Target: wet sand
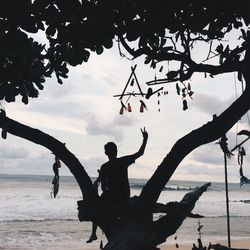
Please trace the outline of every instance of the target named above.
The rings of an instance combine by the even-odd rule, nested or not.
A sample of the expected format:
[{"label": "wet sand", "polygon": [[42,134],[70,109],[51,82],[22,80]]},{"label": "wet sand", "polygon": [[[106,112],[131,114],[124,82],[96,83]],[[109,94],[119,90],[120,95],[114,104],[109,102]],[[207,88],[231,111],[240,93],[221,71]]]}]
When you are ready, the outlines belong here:
[{"label": "wet sand", "polygon": [[[71,245],[64,245],[56,247],[55,246],[51,247],[49,246],[38,248],[34,248],[17,247],[18,248],[10,247],[11,248],[5,247],[1,247],[0,245],[0,250],[98,250],[100,249],[96,244],[92,245],[91,244],[88,246],[73,242],[72,243]],[[165,243],[158,246],[161,250],[191,250],[192,248],[192,243],[183,243],[183,245],[180,241],[178,244],[178,249],[174,243],[168,244],[170,243]],[[250,237],[249,239],[239,240],[232,240],[231,243],[231,247],[233,248],[244,249],[248,249],[250,250]],[[227,246],[227,241],[221,240],[216,241],[216,240],[210,243],[215,244],[219,243],[222,245]],[[203,242],[204,247],[205,246],[209,246],[209,242]]]}]

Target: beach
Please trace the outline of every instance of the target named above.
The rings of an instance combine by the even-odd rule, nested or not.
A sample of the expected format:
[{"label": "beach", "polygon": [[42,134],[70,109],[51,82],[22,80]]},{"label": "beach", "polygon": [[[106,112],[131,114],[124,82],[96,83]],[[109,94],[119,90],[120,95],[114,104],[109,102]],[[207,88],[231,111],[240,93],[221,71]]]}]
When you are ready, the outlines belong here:
[{"label": "beach", "polygon": [[[32,250],[30,249],[37,250],[86,250],[100,250],[99,246],[90,246],[84,247],[80,244],[76,244],[75,242],[72,242],[72,244],[59,246],[57,247],[50,248],[49,246],[45,248],[43,247],[39,248],[35,248],[11,247],[12,248],[6,247],[1,247],[0,245],[0,249],[5,250]],[[158,246],[161,250],[178,250],[176,249],[183,250],[191,250],[192,248],[192,244],[188,243],[180,244],[179,245],[177,249],[175,244],[171,244],[165,243]],[[231,247],[233,248],[246,249],[250,249],[250,239],[246,240],[233,240],[231,243]],[[227,246],[227,241],[219,240],[211,243],[214,244],[220,243],[222,245]],[[204,246],[208,246],[210,242],[205,242]]]},{"label": "beach", "polygon": [[[91,222],[79,222],[77,215],[77,201],[81,199],[81,193],[76,183],[72,177],[61,177],[59,194],[56,199],[52,199],[50,195],[52,176],[0,176],[0,249],[11,250],[11,249],[34,250],[59,250],[67,249],[76,250],[80,249],[89,250],[95,250],[99,249],[101,239],[104,245],[106,244],[106,238],[98,228],[98,240],[90,244],[86,243],[91,231]],[[176,244],[178,244],[180,250],[188,250],[192,248],[193,243],[197,243],[197,238],[201,236],[203,244],[207,246],[210,243],[227,245],[227,223],[226,216],[224,187],[223,183],[213,183],[210,189],[205,193],[198,202],[193,212],[206,216],[200,219],[187,218],[175,234],[168,238],[167,241],[159,246],[161,250],[169,249],[171,250],[176,249]],[[237,184],[230,184],[229,188],[230,206],[231,246],[237,248],[250,249],[250,205],[247,201],[250,196],[250,185],[241,187]],[[177,201],[181,199],[183,195],[204,183],[177,181],[172,181],[166,187],[159,198],[159,202]],[[131,195],[138,195],[145,181],[136,179],[138,180],[130,180],[131,190]],[[200,236],[197,229],[199,225],[203,225]],[[161,215],[156,213],[153,220],[157,220]]]}]

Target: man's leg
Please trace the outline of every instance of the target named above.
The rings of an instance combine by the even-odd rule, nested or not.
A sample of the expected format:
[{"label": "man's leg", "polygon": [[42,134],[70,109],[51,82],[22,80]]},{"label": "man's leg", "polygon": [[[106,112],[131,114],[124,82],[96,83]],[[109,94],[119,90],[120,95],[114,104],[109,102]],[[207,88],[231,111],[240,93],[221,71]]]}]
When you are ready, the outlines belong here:
[{"label": "man's leg", "polygon": [[94,221],[92,224],[92,232],[90,237],[89,240],[86,241],[86,243],[90,243],[95,240],[97,240],[97,236],[96,233],[97,229],[97,225]]}]

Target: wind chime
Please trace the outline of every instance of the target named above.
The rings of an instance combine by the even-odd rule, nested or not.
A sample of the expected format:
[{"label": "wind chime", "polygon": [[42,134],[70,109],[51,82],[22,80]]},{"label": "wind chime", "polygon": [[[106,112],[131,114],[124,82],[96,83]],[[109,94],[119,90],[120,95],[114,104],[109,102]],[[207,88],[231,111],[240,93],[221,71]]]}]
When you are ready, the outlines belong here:
[{"label": "wind chime", "polygon": [[[132,112],[133,109],[130,100],[131,97],[140,97],[140,105],[139,110],[142,114],[147,108],[144,98],[145,96],[145,99],[149,99],[154,94],[158,93],[158,98],[160,95],[159,91],[163,90],[163,87],[160,88],[154,91],[151,87],[148,88],[147,93],[143,92],[138,80],[137,76],[135,72],[137,65],[136,65],[132,67],[131,68],[131,73],[123,90],[121,94],[115,95],[112,97],[119,97],[119,98],[121,105],[119,112],[122,115],[125,111]],[[135,87],[135,84],[138,90],[138,92],[133,91],[131,92],[127,91],[128,87]],[[124,98],[127,98],[125,102]]]},{"label": "wind chime", "polygon": [[[193,99],[193,96],[194,92],[191,87],[191,83],[190,82],[186,83],[184,81],[178,82],[177,82],[175,86],[176,86],[176,94],[182,97],[182,107],[184,111],[188,109],[188,104],[187,100],[188,98]],[[176,72],[174,71],[169,71],[169,69],[168,68],[167,78],[157,79],[155,75],[155,79],[147,82],[146,83],[148,86],[165,84],[168,83],[172,83],[174,78],[176,77]],[[161,94],[165,95],[169,93],[166,91],[165,91],[161,93],[159,91],[158,96],[158,97],[162,95]],[[159,72],[162,72],[163,68],[163,66],[161,66],[159,70]],[[158,99],[158,106],[160,102]]]},{"label": "wind chime", "polygon": [[233,155],[233,154],[228,148],[227,138],[226,135],[223,135],[218,143],[220,146],[223,152],[224,156],[224,161],[225,179],[226,203],[227,221],[227,225],[228,243],[228,247],[231,247],[231,243],[230,228],[230,222],[229,205],[228,187],[228,182],[227,165],[227,158],[231,158]]},{"label": "wind chime", "polygon": [[238,163],[240,167],[240,170],[239,170],[241,178],[240,181],[241,185],[244,184],[250,184],[250,179],[243,175],[243,171],[242,167],[243,163],[243,158],[246,154],[244,147],[242,146],[246,141],[250,139],[250,131],[245,130],[241,130],[237,135],[244,135],[248,136],[247,138],[240,143],[235,146],[232,150],[229,150],[228,147],[227,139],[226,135],[222,136],[222,137],[218,143],[220,146],[224,154],[224,158],[225,178],[225,182],[226,200],[227,220],[228,241],[228,247],[231,247],[230,225],[230,219],[229,204],[228,187],[227,168],[227,158],[229,158],[230,159],[233,155],[233,150],[234,152],[237,148],[238,150]]},{"label": "wind chime", "polygon": [[242,145],[247,141],[250,139],[250,131],[245,130],[241,130],[237,135],[246,135],[247,137],[247,138],[233,148],[231,151],[232,152],[237,149],[238,149],[238,161],[239,167],[240,179],[240,183],[241,185],[246,184],[250,184],[250,179],[246,177],[243,173],[243,160],[245,155],[246,157],[246,152],[243,146]]},{"label": "wind chime", "polygon": [[[236,139],[238,135],[244,135],[248,137],[237,145],[237,139],[236,142],[236,146],[230,151],[232,152],[236,150],[237,148],[238,152],[238,161],[240,178],[240,182],[241,186],[244,184],[250,184],[250,179],[247,178],[243,173],[243,160],[246,155],[245,148],[244,150],[243,144],[250,139],[250,131],[246,130],[242,130],[236,134]],[[239,71],[237,77],[241,84],[241,91],[243,94],[244,90],[244,83],[242,75]],[[236,75],[234,72],[235,95],[236,95],[237,98],[237,88],[236,79]],[[248,113],[246,113],[246,116],[248,121],[249,127],[250,125],[250,121]]]}]

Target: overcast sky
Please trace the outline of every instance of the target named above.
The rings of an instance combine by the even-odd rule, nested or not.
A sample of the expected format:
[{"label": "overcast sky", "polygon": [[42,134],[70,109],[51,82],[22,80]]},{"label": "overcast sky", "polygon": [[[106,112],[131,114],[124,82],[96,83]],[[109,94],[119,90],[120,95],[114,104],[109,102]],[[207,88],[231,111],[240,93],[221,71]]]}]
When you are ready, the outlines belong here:
[{"label": "overcast sky", "polygon": [[[168,91],[168,95],[154,96],[145,102],[149,109],[143,113],[139,112],[140,98],[131,97],[130,101],[132,108],[132,113],[125,112],[123,115],[119,115],[120,101],[112,95],[121,94],[131,72],[131,66],[137,64],[136,74],[142,89],[146,93],[148,86],[144,83],[154,79],[155,75],[159,78],[165,75],[158,71],[161,65],[168,69],[167,63],[158,65],[156,71],[143,64],[143,58],[132,62],[119,56],[118,49],[115,47],[100,56],[92,55],[88,63],[71,69],[68,79],[64,81],[64,85],[59,85],[54,78],[47,79],[44,90],[40,94],[39,98],[30,100],[29,105],[25,105],[19,100],[15,103],[8,104],[1,102],[9,117],[25,124],[39,129],[66,143],[66,145],[80,160],[90,176],[97,176],[97,169],[108,159],[104,154],[103,145],[109,141],[114,141],[118,146],[118,156],[134,153],[139,149],[142,139],[140,128],[146,127],[149,134],[148,144],[144,155],[129,168],[129,176],[135,178],[149,178],[176,141],[187,133],[211,120],[214,113],[218,115],[241,93],[240,83],[235,81],[235,74],[229,74],[212,78],[199,74],[193,76],[191,83],[194,93],[194,100],[188,100],[189,109],[183,112],[181,97],[176,94],[175,84],[164,85],[164,91]],[[47,149],[9,134],[7,140],[0,139],[0,159],[1,163],[0,174],[41,174],[52,175],[53,156]],[[182,162],[172,178],[182,180],[224,181],[224,164],[222,151],[216,143],[211,143],[197,149]],[[243,128],[250,130],[246,115],[228,134],[229,140],[229,149],[236,145],[236,132]],[[239,168],[236,154],[228,164],[229,182],[239,182]],[[244,174],[250,178],[250,159],[248,153],[244,160]],[[60,175],[72,175],[64,164],[60,170]],[[250,149],[250,141],[244,145],[247,153]],[[246,138],[243,136],[238,136],[238,142]],[[162,112],[157,112],[159,106]]]}]

